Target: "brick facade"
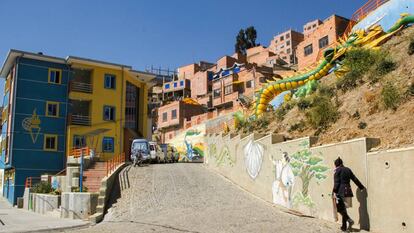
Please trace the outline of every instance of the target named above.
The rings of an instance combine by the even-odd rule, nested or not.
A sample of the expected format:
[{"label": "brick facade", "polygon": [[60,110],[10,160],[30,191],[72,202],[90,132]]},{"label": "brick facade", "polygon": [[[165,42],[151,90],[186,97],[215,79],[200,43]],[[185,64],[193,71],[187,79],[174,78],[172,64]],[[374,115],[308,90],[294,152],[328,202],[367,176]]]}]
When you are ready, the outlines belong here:
[{"label": "brick facade", "polygon": [[349,22],[349,20],[343,17],[335,15],[333,15],[322,22],[317,20],[305,24],[306,30],[306,34],[303,42],[300,43],[297,48],[298,66],[299,70],[304,68],[315,63],[321,56],[322,51],[330,45],[336,42],[338,38],[342,35],[346,28]]},{"label": "brick facade", "polygon": [[299,43],[300,43],[304,40],[304,36],[302,33],[294,31],[295,30],[289,30],[287,31],[279,34],[275,36],[274,37],[269,46],[269,50],[275,54],[276,54],[280,57],[279,58],[286,62],[287,65],[292,65],[297,63],[297,57],[295,56],[295,52]]}]

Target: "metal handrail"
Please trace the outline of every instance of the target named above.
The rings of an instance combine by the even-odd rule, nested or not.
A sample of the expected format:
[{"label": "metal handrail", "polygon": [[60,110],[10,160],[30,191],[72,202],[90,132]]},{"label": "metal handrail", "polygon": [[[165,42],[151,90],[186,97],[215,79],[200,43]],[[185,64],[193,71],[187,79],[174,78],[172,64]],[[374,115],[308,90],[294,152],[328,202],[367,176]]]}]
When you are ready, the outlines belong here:
[{"label": "metal handrail", "polygon": [[343,37],[344,38],[351,32],[353,27],[360,21],[365,18],[368,14],[375,10],[379,7],[383,5],[385,3],[389,1],[390,0],[370,0],[366,3],[353,14],[349,23],[347,27],[344,32]]},{"label": "metal handrail", "polygon": [[70,156],[73,156],[75,158],[81,157],[82,153],[85,157],[86,156],[90,155],[90,148],[88,147],[84,147],[82,148],[73,148],[71,151]]},{"label": "metal handrail", "polygon": [[108,176],[114,172],[119,165],[124,163],[125,161],[125,153],[121,153],[116,155],[111,159],[107,161],[106,162],[106,175]]}]

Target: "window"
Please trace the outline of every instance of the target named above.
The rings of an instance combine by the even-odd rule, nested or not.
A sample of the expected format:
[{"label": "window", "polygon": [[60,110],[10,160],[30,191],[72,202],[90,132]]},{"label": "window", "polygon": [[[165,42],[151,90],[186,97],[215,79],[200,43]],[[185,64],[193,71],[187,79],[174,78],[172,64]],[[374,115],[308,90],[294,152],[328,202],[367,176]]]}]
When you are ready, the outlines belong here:
[{"label": "window", "polygon": [[286,46],[289,46],[290,45],[290,41],[286,41]]},{"label": "window", "polygon": [[170,88],[170,84],[165,84],[165,89],[169,89]]},{"label": "window", "polygon": [[213,98],[220,98],[221,96],[221,89],[217,89],[213,90]]},{"label": "window", "polygon": [[286,39],[289,39],[290,38],[290,34],[286,34]]},{"label": "window", "polygon": [[62,71],[59,69],[49,69],[48,80],[49,83],[56,84],[61,84],[61,77]]},{"label": "window", "polygon": [[174,119],[178,118],[177,117],[177,110],[175,109],[173,110],[172,110],[171,114],[172,114],[171,118]]},{"label": "window", "polygon": [[286,51],[286,53],[290,54],[291,53],[291,49],[289,47]]},{"label": "window", "polygon": [[306,29],[309,30],[311,29],[311,26],[310,26]]},{"label": "window", "polygon": [[246,82],[246,88],[252,88],[253,84],[253,80],[250,80]]},{"label": "window", "polygon": [[44,150],[49,151],[57,151],[58,136],[56,135],[48,134],[44,134]]},{"label": "window", "polygon": [[81,148],[86,147],[86,141],[84,136],[74,135],[73,138],[73,147],[77,149]]},{"label": "window", "polygon": [[316,26],[316,24],[315,24],[311,27],[315,28]]},{"label": "window", "polygon": [[313,49],[312,44],[309,45],[304,47],[304,52],[305,56],[307,56],[313,53]]},{"label": "window", "polygon": [[173,84],[175,89],[177,86],[177,82],[173,82],[175,83]]},{"label": "window", "polygon": [[166,122],[167,120],[167,112],[164,112],[163,115],[163,122]]},{"label": "window", "polygon": [[109,89],[115,89],[116,85],[116,76],[111,74],[105,74],[104,79],[104,88]]},{"label": "window", "polygon": [[233,91],[233,85],[227,85],[226,87],[225,85],[224,91],[225,95],[228,95],[232,93]]},{"label": "window", "polygon": [[103,119],[106,121],[114,121],[115,119],[115,107],[109,106],[104,106],[104,114]]},{"label": "window", "polygon": [[102,151],[105,152],[114,152],[114,138],[112,137],[105,137],[103,138],[102,147]]},{"label": "window", "polygon": [[284,40],[284,36],[281,36],[280,39],[280,41],[283,41]]},{"label": "window", "polygon": [[323,48],[327,46],[328,46],[329,42],[328,36],[326,36],[320,39],[319,40],[319,48]]},{"label": "window", "polygon": [[180,82],[180,86],[184,86],[184,81],[182,79]]},{"label": "window", "polygon": [[47,101],[46,104],[46,113],[45,115],[49,117],[58,117],[59,115],[59,104],[60,103],[56,102]]}]

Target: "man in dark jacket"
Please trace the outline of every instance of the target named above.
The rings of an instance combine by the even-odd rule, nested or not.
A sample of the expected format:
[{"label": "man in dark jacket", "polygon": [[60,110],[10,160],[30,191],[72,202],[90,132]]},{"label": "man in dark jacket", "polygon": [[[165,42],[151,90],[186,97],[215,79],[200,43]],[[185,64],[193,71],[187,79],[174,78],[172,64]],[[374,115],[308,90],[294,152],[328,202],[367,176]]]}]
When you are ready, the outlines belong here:
[{"label": "man in dark jacket", "polygon": [[349,229],[355,222],[349,217],[346,208],[352,207],[352,201],[353,193],[351,188],[350,181],[351,180],[357,185],[359,189],[363,190],[365,188],[353,173],[351,169],[348,168],[343,165],[343,161],[339,157],[334,162],[336,167],[334,177],[334,182],[333,193],[336,198],[336,202],[337,210],[342,216],[342,223],[341,230],[346,231],[347,229],[347,222],[349,225]]}]

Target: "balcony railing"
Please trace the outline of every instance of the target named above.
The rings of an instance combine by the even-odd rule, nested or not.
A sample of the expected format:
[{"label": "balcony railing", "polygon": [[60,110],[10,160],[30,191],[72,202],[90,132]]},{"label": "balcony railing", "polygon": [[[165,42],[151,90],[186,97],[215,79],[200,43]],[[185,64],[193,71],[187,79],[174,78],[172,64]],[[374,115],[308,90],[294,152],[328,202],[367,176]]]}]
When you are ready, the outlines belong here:
[{"label": "balcony railing", "polygon": [[92,89],[92,84],[88,83],[76,82],[72,81],[71,83],[70,81],[70,91],[86,93],[92,93],[93,87]]},{"label": "balcony railing", "polygon": [[90,126],[91,124],[91,118],[90,116],[76,115],[69,115],[69,123],[73,125],[77,125]]}]

